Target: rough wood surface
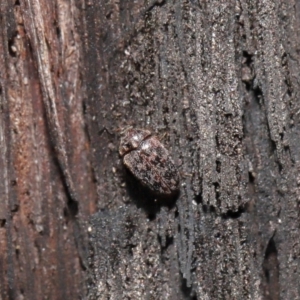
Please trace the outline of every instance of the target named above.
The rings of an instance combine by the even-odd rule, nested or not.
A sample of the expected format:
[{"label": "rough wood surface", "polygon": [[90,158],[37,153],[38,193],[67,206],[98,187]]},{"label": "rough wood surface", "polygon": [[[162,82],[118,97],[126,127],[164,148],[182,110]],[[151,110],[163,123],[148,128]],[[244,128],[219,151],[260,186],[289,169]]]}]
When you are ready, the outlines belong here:
[{"label": "rough wood surface", "polygon": [[[0,192],[0,299],[233,299],[300,299],[299,223],[300,183],[299,94],[300,2],[291,0],[233,1],[158,0],[154,1],[38,0],[0,0],[1,31],[0,54],[0,85],[1,107],[0,132]],[[122,166],[118,152],[120,129],[128,125],[149,129],[160,135],[181,172],[180,196],[173,199],[155,201]]]}]

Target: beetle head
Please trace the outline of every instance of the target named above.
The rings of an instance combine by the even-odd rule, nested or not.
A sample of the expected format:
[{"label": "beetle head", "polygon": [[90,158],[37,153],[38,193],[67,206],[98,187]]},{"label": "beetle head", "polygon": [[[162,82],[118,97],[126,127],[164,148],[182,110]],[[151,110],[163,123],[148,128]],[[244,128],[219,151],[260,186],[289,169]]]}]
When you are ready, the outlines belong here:
[{"label": "beetle head", "polygon": [[138,148],[141,142],[145,140],[147,137],[151,136],[151,132],[148,130],[138,129],[130,127],[124,130],[121,134],[122,134],[119,150],[120,155],[123,156],[127,153],[133,150]]}]

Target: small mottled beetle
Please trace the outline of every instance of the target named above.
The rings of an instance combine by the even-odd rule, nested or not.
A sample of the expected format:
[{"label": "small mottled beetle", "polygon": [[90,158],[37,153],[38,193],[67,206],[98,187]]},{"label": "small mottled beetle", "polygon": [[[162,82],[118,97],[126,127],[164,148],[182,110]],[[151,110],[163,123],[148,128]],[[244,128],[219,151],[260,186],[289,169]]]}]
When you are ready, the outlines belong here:
[{"label": "small mottled beetle", "polygon": [[121,139],[119,150],[121,157],[123,157],[123,163],[140,182],[156,194],[161,195],[171,195],[176,193],[179,188],[179,175],[174,163],[169,153],[157,137],[152,135],[150,131],[141,129],[128,128],[124,132]]}]

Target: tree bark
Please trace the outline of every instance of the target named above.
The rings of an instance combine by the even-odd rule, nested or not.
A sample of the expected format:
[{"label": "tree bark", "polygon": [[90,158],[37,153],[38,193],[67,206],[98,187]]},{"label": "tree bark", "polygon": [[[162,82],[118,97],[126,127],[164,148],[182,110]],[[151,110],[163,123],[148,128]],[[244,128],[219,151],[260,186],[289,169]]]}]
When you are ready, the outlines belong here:
[{"label": "tree bark", "polygon": [[[292,0],[232,1],[158,0],[154,1],[0,0],[1,24],[0,61],[0,93],[1,99],[0,146],[0,244],[0,299],[272,299],[300,299],[299,223],[300,184],[299,95],[300,3]],[[118,153],[121,129],[129,125],[149,129],[159,137],[169,150],[181,174],[180,194],[170,199],[161,199],[150,194],[124,167]]]}]

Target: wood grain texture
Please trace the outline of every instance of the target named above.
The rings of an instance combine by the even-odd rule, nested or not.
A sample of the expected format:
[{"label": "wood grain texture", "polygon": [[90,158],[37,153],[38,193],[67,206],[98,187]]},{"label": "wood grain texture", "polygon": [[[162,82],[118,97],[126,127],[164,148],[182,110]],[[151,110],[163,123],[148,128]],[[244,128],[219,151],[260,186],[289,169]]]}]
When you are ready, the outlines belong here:
[{"label": "wood grain texture", "polygon": [[[300,1],[284,0],[199,1],[191,0],[133,1],[59,0],[0,0],[1,41],[0,46],[0,138],[1,142],[0,153],[0,299],[198,299],[300,299],[299,278],[299,206],[300,160],[299,91]],[[171,201],[160,202],[147,193],[125,170],[118,153],[121,128],[130,125],[148,129],[160,136],[181,174],[180,195]]]},{"label": "wood grain texture", "polygon": [[[106,191],[100,206],[106,211],[92,219],[93,266],[95,287],[93,296],[109,295],[113,298],[156,299],[299,299],[297,254],[299,250],[297,239],[299,221],[298,204],[299,190],[297,180],[298,168],[299,132],[297,110],[299,103],[297,99],[299,58],[297,52],[300,40],[297,36],[299,5],[291,1],[240,1],[163,1],[152,7],[131,31],[130,38],[118,39],[98,29],[103,35],[98,57],[104,61],[103,73],[97,79],[101,87],[102,119],[98,113],[93,120],[103,121],[94,127],[122,127],[132,120],[138,127],[155,129],[159,133],[167,132],[167,146],[185,177],[175,206],[150,206],[146,203],[147,195],[138,192],[128,199],[128,191],[120,192],[115,187],[125,182],[128,178],[111,173],[110,179],[106,179],[110,169],[118,170],[116,151],[108,150],[97,173]],[[93,8],[93,12],[122,35],[126,35],[131,25],[128,19],[135,19],[135,5],[119,8],[115,11],[111,5]],[[98,228],[126,232],[128,222],[131,230],[142,237],[139,244],[131,243],[128,237],[118,237],[112,242],[115,255],[112,264],[100,254],[99,244],[105,241]],[[162,252],[161,259],[148,264],[148,255],[149,247],[156,253],[160,247]],[[118,139],[108,134],[102,134],[100,143],[116,145]],[[119,207],[126,206],[125,221],[117,224],[109,219],[119,218]],[[146,226],[157,235],[157,240],[152,240],[140,232]],[[178,286],[178,277],[170,279],[173,273],[179,272],[182,284]],[[91,104],[90,111],[100,110],[98,104]],[[142,213],[149,220],[146,224],[142,217],[134,218]],[[173,265],[174,251],[177,255],[177,263]],[[123,274],[118,280],[114,274]],[[109,199],[109,209],[104,200]],[[131,263],[136,259],[138,267]],[[112,217],[102,216],[112,213]],[[136,286],[146,286],[145,290]],[[109,10],[109,18],[105,20]]]},{"label": "wood grain texture", "polygon": [[88,140],[85,132],[82,105],[82,90],[80,56],[80,38],[74,29],[78,11],[73,3],[62,1],[29,1],[1,1],[1,48],[1,151],[1,254],[1,299],[74,299],[85,294],[84,273],[84,245],[80,242],[83,238],[81,225],[90,213],[95,212],[96,190],[90,164],[90,153]]}]

